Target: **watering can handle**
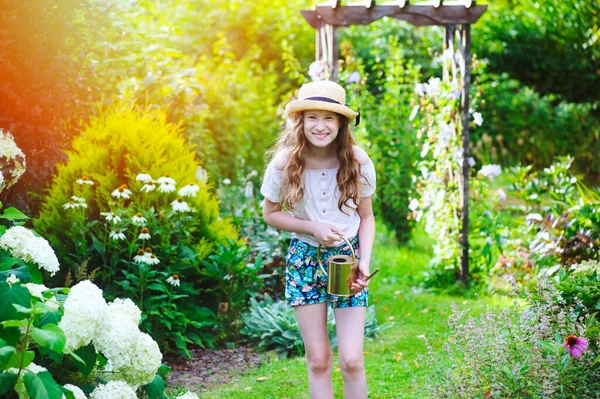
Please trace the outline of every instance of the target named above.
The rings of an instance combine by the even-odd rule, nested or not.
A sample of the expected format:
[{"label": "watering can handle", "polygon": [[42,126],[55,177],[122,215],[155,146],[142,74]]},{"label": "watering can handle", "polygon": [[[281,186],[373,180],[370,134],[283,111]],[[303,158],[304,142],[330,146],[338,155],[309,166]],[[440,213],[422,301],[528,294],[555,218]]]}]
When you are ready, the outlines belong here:
[{"label": "watering can handle", "polygon": [[[328,276],[328,275],[323,266],[320,254],[321,247],[322,247],[320,243],[319,243],[317,251],[317,259],[319,266],[325,275]],[[352,245],[346,238],[341,235],[339,235],[340,238],[347,243],[350,249],[352,254],[352,258],[355,263],[356,259],[356,258],[354,250]]]}]

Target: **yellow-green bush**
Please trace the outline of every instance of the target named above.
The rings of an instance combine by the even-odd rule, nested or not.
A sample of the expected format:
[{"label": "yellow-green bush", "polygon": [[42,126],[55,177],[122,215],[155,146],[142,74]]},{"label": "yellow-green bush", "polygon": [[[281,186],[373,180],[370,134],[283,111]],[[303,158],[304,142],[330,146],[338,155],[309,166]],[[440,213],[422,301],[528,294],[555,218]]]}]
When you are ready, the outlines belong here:
[{"label": "yellow-green bush", "polygon": [[[35,228],[51,242],[65,271],[71,272],[57,277],[62,284],[92,276],[109,297],[126,296],[134,300],[143,311],[142,325],[159,343],[164,351],[179,351],[187,354],[187,344],[212,345],[225,328],[219,328],[216,313],[220,301],[228,301],[206,293],[228,282],[216,279],[204,272],[210,254],[218,254],[238,240],[238,232],[229,219],[219,217],[218,201],[198,163],[193,147],[185,142],[179,126],[168,123],[164,112],[135,109],[121,105],[100,112],[73,143],[72,150],[67,152],[68,162],[57,166],[57,173],[48,190],[39,215],[34,221]],[[167,176],[175,180],[175,192],[160,192],[158,183],[152,192],[141,191],[143,184],[135,178],[140,174],[149,174],[154,180]],[[187,184],[198,185],[196,196],[185,196],[177,191]],[[131,191],[129,198],[117,198],[111,194],[124,185]],[[173,204],[180,197],[192,211],[177,211]],[[110,221],[105,212],[113,212],[120,220]],[[80,184],[84,176],[95,184]],[[140,254],[152,258],[151,262],[135,256]],[[142,223],[136,223],[136,215],[147,219]],[[148,238],[139,237],[147,228]]]}]

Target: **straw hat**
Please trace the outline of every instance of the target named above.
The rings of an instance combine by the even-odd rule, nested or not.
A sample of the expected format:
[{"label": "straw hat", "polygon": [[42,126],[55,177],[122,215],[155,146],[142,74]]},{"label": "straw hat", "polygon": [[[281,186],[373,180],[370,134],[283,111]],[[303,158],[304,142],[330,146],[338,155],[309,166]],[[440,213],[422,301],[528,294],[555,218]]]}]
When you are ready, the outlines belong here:
[{"label": "straw hat", "polygon": [[329,111],[344,115],[351,121],[360,114],[354,111],[347,106],[346,101],[346,93],[343,87],[332,81],[315,81],[303,85],[299,90],[298,95],[298,99],[294,100],[287,104],[286,109],[286,113],[290,115],[294,113],[309,110],[320,110]]}]

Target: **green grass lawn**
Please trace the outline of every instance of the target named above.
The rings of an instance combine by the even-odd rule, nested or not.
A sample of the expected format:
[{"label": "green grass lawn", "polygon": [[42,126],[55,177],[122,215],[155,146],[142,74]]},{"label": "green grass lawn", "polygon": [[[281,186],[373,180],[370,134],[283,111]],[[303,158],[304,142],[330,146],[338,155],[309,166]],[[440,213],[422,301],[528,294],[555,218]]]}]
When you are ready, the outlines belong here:
[{"label": "green grass lawn", "polygon": [[[430,251],[424,237],[418,236],[409,246],[399,247],[388,232],[380,232],[377,236],[372,269],[381,268],[379,275],[373,279],[370,288],[370,301],[375,304],[379,323],[394,321],[394,325],[379,337],[365,342],[365,359],[369,389],[369,398],[389,399],[394,398],[429,398],[419,389],[432,375],[418,358],[419,354],[427,354],[422,337],[427,337],[435,349],[439,349],[448,332],[447,320],[452,302],[472,308],[474,314],[480,313],[485,304],[496,308],[509,303],[506,299],[490,297],[476,300],[421,291],[415,287],[428,263]],[[306,377],[306,364],[303,358],[280,360],[272,357],[263,365],[244,374],[228,385],[214,387],[199,397],[204,398],[261,398],[294,399],[309,398]],[[342,375],[334,358],[333,376],[336,398],[342,398]]]}]

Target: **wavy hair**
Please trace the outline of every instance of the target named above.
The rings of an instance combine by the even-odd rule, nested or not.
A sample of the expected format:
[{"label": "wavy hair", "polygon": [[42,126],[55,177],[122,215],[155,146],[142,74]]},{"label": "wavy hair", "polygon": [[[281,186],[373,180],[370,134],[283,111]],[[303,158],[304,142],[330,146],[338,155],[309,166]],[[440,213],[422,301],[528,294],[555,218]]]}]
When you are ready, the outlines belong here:
[{"label": "wavy hair", "polygon": [[[281,188],[282,204],[289,210],[294,210],[296,205],[304,198],[304,189],[303,176],[306,165],[306,158],[309,147],[309,143],[304,134],[304,111],[290,115],[291,124],[282,126],[282,132],[273,148],[268,153],[270,160],[278,153],[283,151],[288,153],[288,161],[283,171],[284,177]],[[337,113],[340,123],[338,134],[333,144],[339,163],[339,167],[336,178],[340,196],[338,203],[338,208],[342,213],[347,214],[343,209],[350,201],[355,207],[359,206],[357,201],[359,196],[359,176],[364,177],[360,171],[360,163],[355,159],[353,147],[355,141],[350,133],[348,118]]]}]

